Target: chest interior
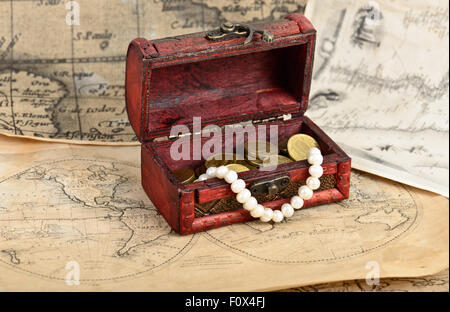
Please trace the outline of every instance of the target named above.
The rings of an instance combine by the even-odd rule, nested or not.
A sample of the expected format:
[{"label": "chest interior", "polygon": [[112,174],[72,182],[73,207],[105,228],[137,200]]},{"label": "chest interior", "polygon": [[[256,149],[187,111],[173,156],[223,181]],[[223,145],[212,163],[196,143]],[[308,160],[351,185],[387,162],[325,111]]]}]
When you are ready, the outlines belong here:
[{"label": "chest interior", "polygon": [[[212,179],[204,181],[183,184],[174,176],[174,171],[181,169],[190,169],[195,171],[204,164],[206,158],[195,159],[194,154],[195,143],[203,148],[212,136],[203,137],[196,143],[191,136],[180,138],[146,143],[144,147],[152,150],[169,180],[182,190],[195,192],[195,216],[200,217],[216,213],[243,208],[235,199],[228,184],[224,180]],[[271,140],[275,134],[279,143],[285,142],[293,135],[300,133],[310,135],[319,143],[324,159],[324,174],[321,179],[321,187],[319,191],[336,188],[337,168],[336,163],[340,157],[340,152],[336,145],[313,123],[306,117],[298,116],[286,121],[280,120],[263,122],[255,126],[256,132],[256,140],[261,139],[257,134],[264,134],[263,140]],[[308,170],[309,165],[306,160],[302,160],[279,165],[274,170],[270,171],[255,169],[239,173],[239,177],[250,183],[256,181],[286,174],[290,176],[290,185],[281,192],[272,196],[266,195],[257,197],[258,202],[264,203],[291,197],[296,194],[298,187],[305,184],[306,176],[297,174],[297,172]],[[244,144],[248,141],[249,137],[244,127],[241,131],[234,130],[232,140],[226,139],[228,131],[222,128],[219,133],[221,140],[222,151],[238,154],[242,153]],[[173,160],[171,153],[171,147],[175,139],[189,147],[190,154],[188,159]],[[271,127],[277,127],[277,132],[271,131]]]}]

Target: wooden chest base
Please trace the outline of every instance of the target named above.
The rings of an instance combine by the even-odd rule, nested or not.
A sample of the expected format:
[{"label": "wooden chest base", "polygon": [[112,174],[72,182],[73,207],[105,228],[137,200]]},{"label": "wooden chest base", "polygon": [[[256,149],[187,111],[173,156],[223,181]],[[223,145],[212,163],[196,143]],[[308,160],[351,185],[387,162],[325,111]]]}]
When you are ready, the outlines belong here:
[{"label": "wooden chest base", "polygon": [[[183,185],[175,177],[172,172],[177,169],[186,168],[194,169],[200,166],[205,160],[172,160],[170,153],[170,147],[174,140],[148,142],[143,144],[141,153],[142,185],[149,197],[173,229],[180,234],[189,234],[239,222],[243,222],[253,220],[248,211],[235,204],[234,195],[227,183],[218,179],[214,179]],[[304,116],[298,116],[286,121],[277,121],[258,124],[257,127],[266,126],[268,139],[269,135],[269,125],[276,125],[278,129],[278,142],[282,141],[297,133],[308,134],[316,139],[324,156],[323,169],[322,188],[315,192],[311,199],[305,201],[304,208],[339,201],[349,197],[350,166],[350,158],[317,126],[308,118]],[[309,175],[308,170],[309,166],[306,161],[298,161],[277,166],[277,170],[271,171],[252,170],[238,174],[249,185],[257,181],[285,174],[289,175],[292,184],[285,191],[270,198],[258,198],[264,206],[273,209],[279,209],[283,203],[289,202],[293,190],[304,182]],[[222,201],[220,208],[212,206],[209,212],[202,214],[198,212],[200,206],[206,206],[217,201]],[[246,137],[237,134],[232,145],[237,146],[245,143]],[[202,145],[210,138],[202,138]]]}]

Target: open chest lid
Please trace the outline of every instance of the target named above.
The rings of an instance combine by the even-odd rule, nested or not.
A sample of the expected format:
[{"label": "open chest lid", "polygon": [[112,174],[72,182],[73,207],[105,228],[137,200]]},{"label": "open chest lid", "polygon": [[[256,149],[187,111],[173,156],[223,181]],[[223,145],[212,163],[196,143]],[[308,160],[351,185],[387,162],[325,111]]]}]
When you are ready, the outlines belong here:
[{"label": "open chest lid", "polygon": [[244,45],[245,37],[233,38],[220,41],[207,40],[205,32],[151,41],[140,38],[133,40],[128,49],[126,65],[126,104],[130,122],[139,140],[143,142],[169,135],[173,125],[185,125],[192,131],[193,117],[201,117],[202,128],[211,123],[219,126],[252,120],[261,120],[289,114],[301,115],[306,111],[309,95],[315,44],[315,30],[309,21],[301,14],[294,13],[279,21],[271,23],[254,25],[257,29],[268,30],[273,36],[273,41],[267,42],[262,40],[260,35],[256,33],[250,43]]}]

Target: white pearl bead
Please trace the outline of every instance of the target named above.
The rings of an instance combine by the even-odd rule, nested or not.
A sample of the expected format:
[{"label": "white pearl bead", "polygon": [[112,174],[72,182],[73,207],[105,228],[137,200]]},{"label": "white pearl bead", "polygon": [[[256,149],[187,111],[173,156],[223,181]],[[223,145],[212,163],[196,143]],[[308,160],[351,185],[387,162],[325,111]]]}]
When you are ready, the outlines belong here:
[{"label": "white pearl bead", "polygon": [[309,164],[314,165],[321,165],[323,161],[323,156],[320,154],[310,154],[307,160]]},{"label": "white pearl bead", "polygon": [[226,174],[224,178],[226,182],[230,184],[234,182],[238,179],[238,175],[235,171],[231,170],[229,170],[227,174]]},{"label": "white pearl bead", "polygon": [[248,189],[244,189],[236,195],[236,198],[238,202],[243,204],[247,202],[250,198],[251,197],[251,193]]},{"label": "white pearl bead", "polygon": [[251,210],[250,213],[252,217],[257,218],[261,217],[264,213],[264,209],[265,209],[262,205],[258,204],[255,209]]},{"label": "white pearl bead", "polygon": [[223,179],[228,172],[229,170],[228,168],[224,166],[221,166],[217,168],[216,173],[216,177],[222,179]]},{"label": "white pearl bead", "polygon": [[206,176],[207,174],[208,178],[214,178],[217,176],[215,175],[216,173],[217,168],[215,167],[209,167],[206,171]]},{"label": "white pearl bead", "polygon": [[281,211],[284,217],[288,218],[293,216],[294,214],[294,209],[291,205],[291,204],[286,203],[281,206]]},{"label": "white pearl bead", "polygon": [[245,181],[241,179],[238,179],[231,184],[231,189],[234,193],[238,193],[245,189],[246,185]]},{"label": "white pearl bead", "polygon": [[313,194],[313,190],[311,190],[308,186],[304,185],[305,186],[301,186],[298,191],[299,196],[304,200],[308,200],[308,199],[312,198]]},{"label": "white pearl bead", "polygon": [[202,174],[198,177],[198,181],[204,181],[208,179],[208,175],[206,174]]},{"label": "white pearl bead", "polygon": [[269,208],[265,208],[264,211],[263,215],[260,218],[260,220],[264,222],[268,222],[272,220],[273,214],[273,210]]},{"label": "white pearl bead", "polygon": [[311,148],[307,155],[308,157],[313,154],[321,154],[321,152],[319,148],[314,147],[312,148]]},{"label": "white pearl bead", "polygon": [[320,180],[318,178],[314,177],[308,177],[306,181],[306,185],[312,190],[317,190],[320,186]]},{"label": "white pearl bead", "polygon": [[282,212],[278,210],[276,210],[274,211],[273,212],[272,220],[277,223],[280,222],[284,219],[284,217]]},{"label": "white pearl bead", "polygon": [[313,165],[309,167],[309,174],[313,177],[320,178],[323,174],[323,167],[319,165]]},{"label": "white pearl bead", "polygon": [[297,196],[293,196],[290,201],[291,205],[294,209],[299,209],[303,207],[304,203],[303,199],[301,197]]},{"label": "white pearl bead", "polygon": [[245,210],[251,211],[257,207],[258,203],[255,197],[251,196],[244,204],[243,206]]}]

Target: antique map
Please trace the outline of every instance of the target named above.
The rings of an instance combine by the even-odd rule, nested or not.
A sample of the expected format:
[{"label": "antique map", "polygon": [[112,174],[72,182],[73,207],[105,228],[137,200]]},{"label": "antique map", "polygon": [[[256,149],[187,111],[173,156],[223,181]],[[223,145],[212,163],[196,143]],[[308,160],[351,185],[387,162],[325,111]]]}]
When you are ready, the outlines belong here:
[{"label": "antique map", "polygon": [[438,291],[440,292],[449,291],[449,271],[448,269],[435,275],[412,278],[405,277],[403,278],[388,278],[384,279],[377,285],[369,285],[363,280],[344,281],[332,283],[326,283],[293,288],[281,291],[313,292],[409,292],[407,291],[422,292]]},{"label": "antique map", "polygon": [[[409,278],[439,273],[448,267],[448,199],[356,171],[352,172],[351,199],[342,202],[301,210],[286,222],[273,225],[256,221],[233,225],[193,235],[181,236],[172,231],[143,191],[140,184],[139,147],[80,146],[56,143],[47,143],[3,138],[0,142],[0,278],[0,289],[5,290],[236,290],[267,290],[345,280],[365,279],[368,272],[367,264],[377,262],[381,277]],[[75,264],[79,271],[79,285],[67,283],[67,274]]]},{"label": "antique map", "polygon": [[29,1],[0,1],[0,133],[50,140],[110,144],[138,144],[125,112],[124,89],[125,54],[128,43],[135,37],[143,37],[152,39],[212,29],[225,20],[240,21],[275,20],[291,12],[304,12],[312,20],[318,31],[315,69],[308,115],[338,141],[353,159],[353,167],[401,182],[448,196],[449,165],[448,160],[448,5],[448,1],[384,1],[347,1],[331,0],[317,6],[318,1],[296,0],[169,0],[87,1],[49,0]]},{"label": "antique map", "polygon": [[213,29],[226,20],[246,21],[279,19],[290,12],[303,12],[306,0],[275,0],[271,1],[249,0],[153,0],[149,1],[137,0],[102,0],[92,1],[86,0],[68,1],[58,0],[20,1],[0,1],[0,133],[58,140],[116,142],[136,142],[136,138],[130,126],[125,109],[124,81],[126,52],[129,42],[138,36],[152,39]]},{"label": "antique map", "polygon": [[[342,1],[330,0],[324,5],[312,0],[96,0],[2,0],[0,9],[0,291],[21,290],[276,290],[295,287],[295,291],[448,291],[449,201],[443,197],[358,171],[353,171],[350,200],[300,211],[290,221],[274,225],[250,222],[183,237],[173,232],[142,190],[140,182],[140,160],[138,143],[128,121],[124,101],[125,54],[129,41],[139,36],[152,39],[212,29],[225,20],[240,21],[275,20],[291,12],[305,12],[318,30],[314,72],[308,115],[339,143],[352,158],[352,167],[448,196],[448,3],[444,1]],[[379,265],[380,282],[371,286],[365,280],[370,272],[367,264]],[[417,51],[415,58],[408,57],[411,50]]]},{"label": "antique map", "polygon": [[449,186],[449,49],[449,4],[447,0],[431,1],[380,0],[376,1],[327,1],[326,10],[322,1],[310,0],[305,13],[316,27],[318,34],[311,94],[307,115],[321,126],[352,158],[353,167],[448,196]]}]

